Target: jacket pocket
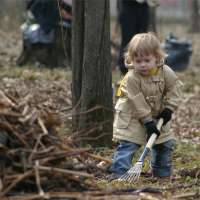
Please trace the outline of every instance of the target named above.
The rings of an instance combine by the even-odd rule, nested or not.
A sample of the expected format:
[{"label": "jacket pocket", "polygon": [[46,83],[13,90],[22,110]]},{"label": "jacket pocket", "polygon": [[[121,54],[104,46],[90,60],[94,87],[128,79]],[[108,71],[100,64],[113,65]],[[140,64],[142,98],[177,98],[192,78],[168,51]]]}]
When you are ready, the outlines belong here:
[{"label": "jacket pocket", "polygon": [[122,99],[119,99],[115,107],[115,115],[114,122],[113,126],[116,128],[120,129],[124,129],[128,128],[129,125],[132,117],[131,110],[127,100],[125,99],[126,100]]},{"label": "jacket pocket", "polygon": [[131,120],[131,115],[123,113],[122,111],[116,111],[115,116],[114,123],[114,127],[118,128],[119,129],[124,129],[128,128],[129,125]]}]

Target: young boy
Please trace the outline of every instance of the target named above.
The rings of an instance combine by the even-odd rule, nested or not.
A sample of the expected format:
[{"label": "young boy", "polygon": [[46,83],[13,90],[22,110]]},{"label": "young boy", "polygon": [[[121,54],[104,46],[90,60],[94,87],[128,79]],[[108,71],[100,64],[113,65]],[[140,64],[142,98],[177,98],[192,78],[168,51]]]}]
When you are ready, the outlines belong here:
[{"label": "young boy", "polygon": [[[114,155],[112,164],[109,168],[109,172],[113,174],[109,177],[113,179],[117,178],[126,172],[132,165],[132,160],[134,153],[138,150],[140,146],[145,144],[151,134],[156,133],[158,137],[155,144],[152,149],[152,162],[151,160],[152,173],[154,177],[170,177],[172,170],[172,152],[174,141],[173,137],[169,132],[170,122],[172,115],[179,103],[181,94],[180,89],[182,85],[175,73],[167,66],[163,64],[165,55],[161,47],[159,40],[152,33],[144,33],[140,34],[136,34],[129,43],[127,51],[125,55],[125,63],[129,70],[122,81],[118,92],[119,98],[116,104],[115,109],[116,112],[113,127],[114,131],[113,135],[113,139],[119,141],[119,144]],[[156,121],[161,118],[165,119],[161,131],[159,131],[156,126]]]}]

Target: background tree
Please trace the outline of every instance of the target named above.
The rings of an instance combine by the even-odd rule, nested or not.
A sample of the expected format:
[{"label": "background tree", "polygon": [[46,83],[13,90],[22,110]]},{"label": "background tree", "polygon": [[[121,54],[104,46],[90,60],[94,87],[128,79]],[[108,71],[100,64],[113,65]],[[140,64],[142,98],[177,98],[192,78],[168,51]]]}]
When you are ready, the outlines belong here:
[{"label": "background tree", "polygon": [[191,5],[190,20],[190,27],[189,31],[192,32],[198,32],[200,31],[200,27],[199,18],[200,20],[199,11],[199,1],[197,0],[193,0],[191,1]]},{"label": "background tree", "polygon": [[105,0],[83,0],[74,0],[72,5],[73,9],[72,48],[72,102],[74,110],[73,121],[73,126],[81,142],[99,146],[111,145],[112,131],[112,121],[113,116],[112,109],[112,84],[110,59],[110,24],[109,1]]}]

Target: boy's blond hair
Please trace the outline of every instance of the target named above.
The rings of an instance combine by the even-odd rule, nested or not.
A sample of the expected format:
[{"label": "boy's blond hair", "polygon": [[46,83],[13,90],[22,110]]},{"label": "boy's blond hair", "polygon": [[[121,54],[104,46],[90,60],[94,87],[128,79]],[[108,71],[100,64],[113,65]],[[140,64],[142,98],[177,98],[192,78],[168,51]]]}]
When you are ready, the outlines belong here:
[{"label": "boy's blond hair", "polygon": [[130,42],[129,42],[126,53],[125,54],[125,65],[128,67],[133,67],[132,64],[135,58],[135,57],[148,55],[152,54],[153,55],[157,58],[158,64],[159,65],[163,64],[164,62],[165,54],[161,47],[161,45],[157,37],[152,33],[142,33],[134,35]]}]

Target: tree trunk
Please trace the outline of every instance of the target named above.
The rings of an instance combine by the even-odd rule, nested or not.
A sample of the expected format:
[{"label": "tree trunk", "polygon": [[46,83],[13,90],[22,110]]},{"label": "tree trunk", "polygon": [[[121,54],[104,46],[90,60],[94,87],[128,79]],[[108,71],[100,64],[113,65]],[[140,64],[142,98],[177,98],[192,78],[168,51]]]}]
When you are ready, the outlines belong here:
[{"label": "tree trunk", "polygon": [[199,16],[199,5],[198,0],[192,0],[191,3],[191,7],[190,22],[190,27],[189,31],[195,33],[193,32],[198,32],[200,31]]},{"label": "tree trunk", "polygon": [[110,26],[109,1],[105,0],[84,0],[86,1],[79,0],[75,0],[73,6],[73,20],[72,57],[73,77],[72,86],[73,106],[74,108],[73,123],[75,130],[79,132],[79,137],[83,144],[89,143],[96,146],[107,146],[111,145],[112,131],[112,120],[113,116],[112,109],[112,87],[111,76],[110,53]]},{"label": "tree trunk", "polygon": [[82,83],[82,69],[84,45],[84,1],[80,0],[73,0],[72,3],[73,22],[72,27],[72,97],[73,115],[73,119],[72,117],[73,123],[73,130],[76,130],[78,126],[79,121],[79,117],[78,113],[80,112],[81,99]]}]

